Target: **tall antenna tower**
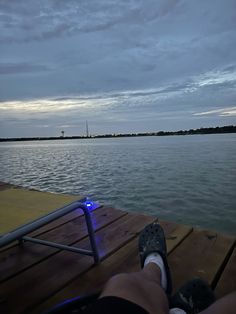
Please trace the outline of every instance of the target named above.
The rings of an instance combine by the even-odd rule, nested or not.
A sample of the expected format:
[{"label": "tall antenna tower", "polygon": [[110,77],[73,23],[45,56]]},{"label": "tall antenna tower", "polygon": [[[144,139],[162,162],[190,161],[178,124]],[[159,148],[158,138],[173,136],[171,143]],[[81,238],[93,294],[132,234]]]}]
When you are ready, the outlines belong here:
[{"label": "tall antenna tower", "polygon": [[88,125],[88,121],[86,119],[86,137],[89,137],[89,132]]}]

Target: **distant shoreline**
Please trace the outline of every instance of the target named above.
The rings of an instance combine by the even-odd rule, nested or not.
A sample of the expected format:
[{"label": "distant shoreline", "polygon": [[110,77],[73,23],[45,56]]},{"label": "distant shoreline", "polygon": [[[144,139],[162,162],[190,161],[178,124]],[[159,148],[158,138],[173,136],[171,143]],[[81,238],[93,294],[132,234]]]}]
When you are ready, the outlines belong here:
[{"label": "distant shoreline", "polygon": [[32,137],[10,138],[0,138],[0,142],[21,141],[38,141],[51,140],[84,139],[109,138],[131,137],[150,136],[160,136],[183,135],[192,135],[199,134],[197,135],[210,134],[219,134],[232,133],[236,133],[236,126],[230,125],[229,126],[217,127],[205,128],[185,130],[173,131],[161,131],[155,132],[133,133],[127,133],[121,134],[123,133],[111,134],[96,135],[86,136],[69,136],[47,137]]}]

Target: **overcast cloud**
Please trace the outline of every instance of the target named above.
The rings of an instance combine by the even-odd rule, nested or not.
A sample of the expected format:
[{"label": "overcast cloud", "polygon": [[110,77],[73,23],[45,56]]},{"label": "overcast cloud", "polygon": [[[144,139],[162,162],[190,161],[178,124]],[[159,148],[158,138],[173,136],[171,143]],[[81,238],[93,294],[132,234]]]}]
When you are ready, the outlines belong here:
[{"label": "overcast cloud", "polygon": [[59,0],[0,0],[0,137],[29,136],[47,136],[60,135],[60,130],[64,130],[66,135],[81,135],[85,133],[85,121],[88,120],[91,133],[117,133],[184,129],[232,124],[236,122],[236,0],[230,0],[112,0],[89,0],[85,1]]}]

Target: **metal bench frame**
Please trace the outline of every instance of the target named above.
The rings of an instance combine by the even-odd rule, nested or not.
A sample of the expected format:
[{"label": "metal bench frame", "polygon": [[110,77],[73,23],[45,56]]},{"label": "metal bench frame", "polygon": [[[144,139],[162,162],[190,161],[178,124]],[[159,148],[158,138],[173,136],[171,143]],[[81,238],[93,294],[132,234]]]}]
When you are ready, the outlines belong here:
[{"label": "metal bench frame", "polygon": [[[56,210],[29,223],[26,224],[10,232],[5,234],[0,237],[0,248],[13,242],[18,240],[21,245],[26,241],[27,241],[56,248],[58,249],[70,251],[86,255],[93,256],[95,264],[100,262],[99,254],[97,246],[95,239],[95,235],[91,217],[90,211],[100,206],[86,198],[85,199],[76,201],[70,204]],[[65,245],[58,243],[44,240],[37,238],[26,236],[28,234],[45,225],[79,208],[83,210],[85,218],[88,231],[89,241],[90,239],[91,250],[82,249],[74,246]]]}]

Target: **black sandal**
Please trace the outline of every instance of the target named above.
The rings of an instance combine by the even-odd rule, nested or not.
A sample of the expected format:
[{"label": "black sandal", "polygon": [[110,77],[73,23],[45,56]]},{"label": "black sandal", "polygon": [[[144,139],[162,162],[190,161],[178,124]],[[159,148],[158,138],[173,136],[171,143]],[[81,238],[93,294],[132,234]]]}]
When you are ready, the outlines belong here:
[{"label": "black sandal", "polygon": [[194,314],[198,313],[202,311],[208,307],[215,301],[215,297],[213,292],[211,288],[207,282],[201,279],[197,278],[189,281],[179,289],[179,291],[171,298],[170,303],[171,308],[179,308],[183,310],[188,314]]},{"label": "black sandal", "polygon": [[162,228],[159,223],[155,222],[146,226],[139,236],[139,250],[141,265],[142,269],[144,267],[144,263],[147,256],[151,253],[157,252],[161,257],[162,257],[165,268],[167,280],[167,286],[166,293],[169,297],[171,295],[172,287],[172,283],[171,276],[167,260],[167,250],[165,237],[164,232]]}]

